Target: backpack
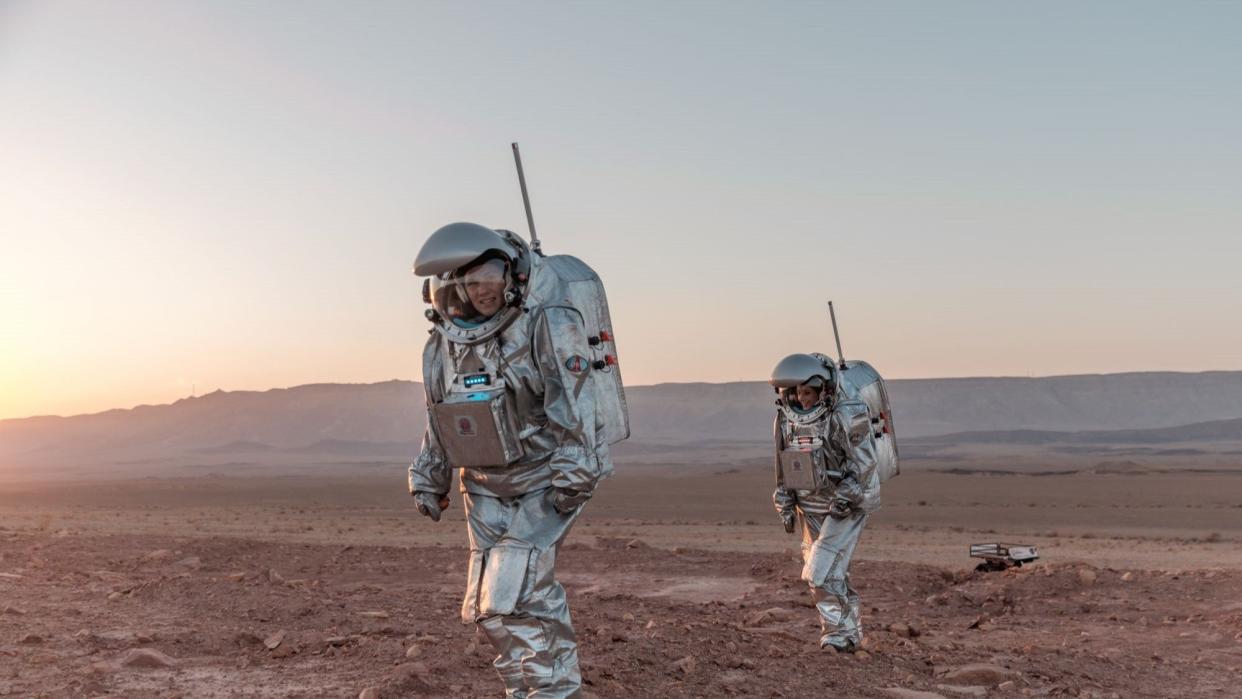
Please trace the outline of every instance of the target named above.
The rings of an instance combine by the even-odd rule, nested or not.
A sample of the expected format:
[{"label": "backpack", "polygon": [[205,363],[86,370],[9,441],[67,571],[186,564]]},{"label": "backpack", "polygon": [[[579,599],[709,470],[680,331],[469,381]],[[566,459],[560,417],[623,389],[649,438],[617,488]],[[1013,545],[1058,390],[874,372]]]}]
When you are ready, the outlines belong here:
[{"label": "backpack", "polygon": [[847,360],[843,369],[839,364],[835,364],[839,391],[845,396],[860,400],[866,404],[871,415],[879,476],[881,483],[899,474],[899,455],[892,412],[884,380],[874,368],[865,361]]}]

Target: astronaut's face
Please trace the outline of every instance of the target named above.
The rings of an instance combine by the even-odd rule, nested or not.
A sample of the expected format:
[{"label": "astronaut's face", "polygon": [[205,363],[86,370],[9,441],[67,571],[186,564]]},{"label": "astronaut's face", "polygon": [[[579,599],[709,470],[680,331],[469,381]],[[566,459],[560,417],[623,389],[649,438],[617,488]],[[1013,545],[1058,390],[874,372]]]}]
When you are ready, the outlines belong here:
[{"label": "astronaut's face", "polygon": [[468,298],[480,316],[487,318],[496,314],[503,307],[506,284],[505,264],[499,260],[489,260],[466,271],[464,275],[464,284]]},{"label": "astronaut's face", "polygon": [[797,386],[795,397],[803,410],[809,410],[815,406],[820,400],[821,393],[820,389],[805,384]]}]

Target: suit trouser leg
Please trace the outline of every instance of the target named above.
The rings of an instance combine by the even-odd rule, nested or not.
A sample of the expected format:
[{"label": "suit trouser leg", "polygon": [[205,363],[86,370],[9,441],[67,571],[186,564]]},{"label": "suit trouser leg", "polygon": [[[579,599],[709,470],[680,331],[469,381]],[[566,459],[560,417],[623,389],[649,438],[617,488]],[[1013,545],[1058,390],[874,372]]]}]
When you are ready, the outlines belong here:
[{"label": "suit trouser leg", "polygon": [[542,490],[509,499],[465,494],[471,549],[470,569],[466,597],[463,603],[463,621],[475,622],[499,654],[493,663],[504,682],[507,696],[533,699],[576,696],[581,688],[575,641],[564,588],[555,580],[555,564],[558,551],[578,514],[562,515],[552,507],[551,490]]},{"label": "suit trouser leg", "polygon": [[859,512],[840,520],[826,515],[810,515],[799,512],[803,534],[802,544],[804,565],[802,578],[810,586],[821,621],[821,646],[830,645],[841,648],[852,648],[861,644],[860,599],[850,584],[849,569],[855,549],[863,531],[867,515]]}]

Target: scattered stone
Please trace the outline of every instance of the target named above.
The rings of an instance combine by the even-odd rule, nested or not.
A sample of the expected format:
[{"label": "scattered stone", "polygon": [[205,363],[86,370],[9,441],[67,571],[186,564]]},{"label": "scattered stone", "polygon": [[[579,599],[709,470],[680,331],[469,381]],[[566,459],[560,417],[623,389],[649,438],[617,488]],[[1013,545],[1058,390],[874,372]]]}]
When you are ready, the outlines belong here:
[{"label": "scattered stone", "polygon": [[380,699],[379,689],[373,687],[369,687],[362,690],[358,696],[358,699]]},{"label": "scattered stone", "polygon": [[1093,585],[1096,581],[1098,576],[1093,570],[1085,568],[1078,570],[1078,578],[1081,584],[1086,585]]},{"label": "scattered stone", "polygon": [[334,647],[338,647],[346,645],[354,640],[354,638],[349,636],[335,636],[324,639],[327,646]]},{"label": "scattered stone", "polygon": [[898,636],[906,638],[915,638],[921,635],[920,631],[914,627],[904,623],[894,623],[889,626],[888,630]]},{"label": "scattered stone", "polygon": [[852,654],[855,659],[860,660],[866,660],[870,658],[871,654],[864,650],[857,650]]},{"label": "scattered stone", "polygon": [[19,638],[18,643],[24,645],[32,645],[41,644],[45,641],[40,635],[29,633]]},{"label": "scattered stone", "polygon": [[941,677],[941,681],[946,684],[959,685],[980,685],[988,687],[995,687],[1001,683],[1019,677],[1018,672],[997,665],[980,663],[966,665],[950,670]]},{"label": "scattered stone", "polygon": [[124,597],[124,593],[117,591],[113,591],[106,596],[109,601],[116,601],[121,599]]},{"label": "scattered stone", "polygon": [[761,626],[771,622],[780,622],[792,620],[794,615],[791,610],[779,607],[773,607],[752,613],[746,618],[746,626]]},{"label": "scattered stone", "polygon": [[988,689],[983,686],[974,685],[970,686],[956,686],[940,684],[936,686],[938,689],[957,696],[976,697],[986,697],[988,693]]},{"label": "scattered stone", "polygon": [[653,620],[649,620],[646,624],[644,628],[649,630],[652,629],[656,628],[656,622]]},{"label": "scattered stone", "polygon": [[229,581],[234,582],[241,582],[245,580],[247,574],[244,572],[238,572],[227,575],[226,577]]},{"label": "scattered stone", "polygon": [[1000,683],[997,687],[998,690],[1003,691],[1013,691],[1016,687],[1016,682],[1012,680],[1007,680],[1007,681]]},{"label": "scattered stone", "polygon": [[142,557],[142,561],[147,562],[159,562],[171,559],[174,555],[173,551],[166,549],[158,549],[149,552]]},{"label": "scattered stone", "polygon": [[267,573],[267,577],[270,582],[277,584],[283,584],[285,581],[283,577],[274,569],[269,569]]},{"label": "scattered stone", "polygon": [[150,648],[138,648],[127,651],[125,655],[120,658],[119,665],[123,667],[142,669],[160,669],[177,667],[177,660],[157,650]]},{"label": "scattered stone", "polygon": [[673,663],[673,667],[686,675],[693,674],[697,666],[697,662],[693,656],[686,656]]},{"label": "scattered stone", "polygon": [[16,607],[10,605],[6,605],[3,609],[2,613],[4,614],[15,615],[20,616],[25,614],[26,612]]},{"label": "scattered stone", "polygon": [[1121,580],[1124,582],[1129,582],[1134,579],[1134,575],[1132,571],[1128,571],[1121,576]]},{"label": "scattered stone", "polygon": [[627,634],[621,631],[616,631],[611,634],[611,641],[615,643],[624,643],[630,640]]},{"label": "scattered stone", "polygon": [[271,657],[279,659],[282,658],[286,658],[296,654],[297,650],[294,643],[284,643],[272,650]]},{"label": "scattered stone", "polygon": [[632,622],[635,620],[635,616],[631,613],[627,612],[622,615],[622,620],[628,622]]},{"label": "scattered stone", "polygon": [[943,695],[938,693],[895,687],[889,687],[881,690],[885,695],[899,699],[948,699]]},{"label": "scattered stone", "polygon": [[281,645],[286,636],[286,630],[280,630],[275,633],[267,637],[263,642],[264,646],[269,650],[274,650]]},{"label": "scattered stone", "polygon": [[358,615],[363,617],[381,619],[389,619],[389,614],[384,611],[363,611],[358,613]]},{"label": "scattered stone", "polygon": [[630,549],[645,548],[646,544],[642,540],[635,538],[626,543],[625,548]]},{"label": "scattered stone", "polygon": [[405,657],[412,660],[418,658],[422,655],[422,648],[417,645],[412,645],[407,648],[405,653]]}]

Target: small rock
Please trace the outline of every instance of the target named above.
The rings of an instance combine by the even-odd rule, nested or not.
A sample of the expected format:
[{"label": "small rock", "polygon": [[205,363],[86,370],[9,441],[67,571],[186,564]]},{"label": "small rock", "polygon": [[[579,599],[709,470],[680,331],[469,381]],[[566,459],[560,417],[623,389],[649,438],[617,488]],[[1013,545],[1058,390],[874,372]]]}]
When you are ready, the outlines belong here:
[{"label": "small rock", "polygon": [[780,622],[792,620],[794,615],[792,611],[781,607],[774,607],[755,612],[749,615],[746,620],[746,626],[760,626],[770,622]]},{"label": "small rock", "polygon": [[263,642],[265,647],[269,650],[273,650],[280,646],[286,636],[286,630],[280,630],[266,638]]},{"label": "small rock", "polygon": [[881,690],[885,695],[899,699],[948,699],[943,695],[938,693],[895,687],[889,687]]},{"label": "small rock", "polygon": [[894,623],[889,626],[888,630],[896,635],[906,638],[915,638],[922,634],[917,629],[905,623]]},{"label": "small rock", "polygon": [[959,685],[980,685],[990,687],[994,687],[1005,681],[1017,678],[1019,673],[1015,671],[996,665],[980,663],[966,665],[950,670],[941,677],[941,681],[946,684]]},{"label": "small rock", "polygon": [[358,696],[358,699],[380,699],[379,689],[373,687],[369,687],[362,690]]},{"label": "small rock", "polygon": [[870,658],[871,654],[864,650],[858,650],[853,653],[853,657],[859,660],[866,660]]},{"label": "small rock", "polygon": [[384,611],[363,611],[358,613],[358,615],[363,617],[381,619],[389,619],[389,614]]},{"label": "small rock", "polygon": [[1098,576],[1093,570],[1085,568],[1078,570],[1077,576],[1081,584],[1086,585],[1093,585],[1096,581]]},{"label": "small rock", "polygon": [[673,663],[673,667],[686,675],[693,674],[697,666],[697,662],[693,656],[686,656]]},{"label": "small rock", "polygon": [[406,659],[414,659],[419,658],[422,654],[422,648],[417,645],[412,645],[407,648],[405,655]]},{"label": "small rock", "polygon": [[656,628],[656,622],[653,620],[649,620],[646,624],[644,628],[649,630],[652,629]]},{"label": "small rock", "polygon": [[635,620],[635,616],[631,613],[627,612],[622,615],[622,620],[628,622],[632,622]]},{"label": "small rock", "polygon": [[1003,691],[1011,691],[1016,688],[1016,684],[1013,680],[1009,680],[999,684],[997,687],[998,690]]},{"label": "small rock", "polygon": [[283,584],[286,580],[274,569],[269,569],[267,573],[268,581],[274,583],[279,584]]},{"label": "small rock", "polygon": [[936,688],[957,696],[976,697],[986,697],[988,693],[988,688],[981,686],[955,686],[940,684]]},{"label": "small rock", "polygon": [[124,597],[124,593],[117,591],[113,591],[106,596],[109,601],[116,601],[121,599]]},{"label": "small rock", "polygon": [[150,648],[139,648],[129,650],[119,661],[119,666],[142,669],[159,669],[176,667],[177,661],[173,658],[157,650]]},{"label": "small rock", "polygon": [[245,580],[246,576],[246,572],[235,572],[237,573],[232,573],[226,576],[226,580],[227,579],[232,582],[241,582]]},{"label": "small rock", "polygon": [[41,644],[45,641],[40,635],[29,633],[19,638],[18,643],[24,645],[32,645]]},{"label": "small rock", "polygon": [[12,615],[24,615],[26,612],[16,607],[10,605],[6,605],[3,609],[2,613]]},{"label": "small rock", "polygon": [[284,643],[273,650],[271,654],[272,658],[287,658],[297,653],[296,649],[293,643]]},{"label": "small rock", "polygon": [[1132,571],[1128,571],[1121,576],[1121,580],[1125,582],[1129,582],[1134,579],[1134,575]]},{"label": "small rock", "polygon": [[624,643],[629,641],[629,637],[625,633],[621,631],[616,631],[611,634],[611,641],[615,643]]},{"label": "small rock", "polygon": [[639,539],[635,538],[626,543],[625,548],[630,549],[645,548],[646,544]]}]

